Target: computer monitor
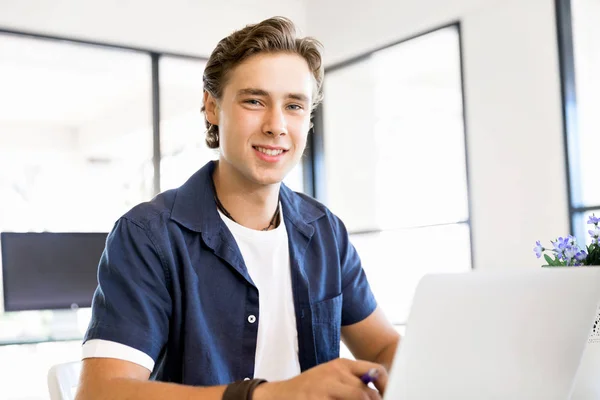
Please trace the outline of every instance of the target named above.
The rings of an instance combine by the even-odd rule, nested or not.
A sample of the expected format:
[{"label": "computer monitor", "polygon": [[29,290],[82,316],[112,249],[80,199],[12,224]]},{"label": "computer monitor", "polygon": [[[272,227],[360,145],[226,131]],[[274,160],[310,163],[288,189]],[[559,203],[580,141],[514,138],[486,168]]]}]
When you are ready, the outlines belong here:
[{"label": "computer monitor", "polygon": [[107,233],[60,233],[54,232],[28,233],[2,232],[0,236],[4,307],[5,311],[46,310],[68,309],[90,307],[92,298],[97,285],[97,270],[99,261],[105,246]]}]

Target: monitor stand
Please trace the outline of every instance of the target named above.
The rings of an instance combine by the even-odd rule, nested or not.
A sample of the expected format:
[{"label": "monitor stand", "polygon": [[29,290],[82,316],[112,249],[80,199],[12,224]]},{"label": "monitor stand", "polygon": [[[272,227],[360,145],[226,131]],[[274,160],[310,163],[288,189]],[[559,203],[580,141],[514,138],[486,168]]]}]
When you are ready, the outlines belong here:
[{"label": "monitor stand", "polygon": [[60,340],[82,338],[82,333],[80,327],[80,319],[77,308],[69,310],[53,310],[50,318],[48,322],[48,334],[51,339],[56,340]]}]

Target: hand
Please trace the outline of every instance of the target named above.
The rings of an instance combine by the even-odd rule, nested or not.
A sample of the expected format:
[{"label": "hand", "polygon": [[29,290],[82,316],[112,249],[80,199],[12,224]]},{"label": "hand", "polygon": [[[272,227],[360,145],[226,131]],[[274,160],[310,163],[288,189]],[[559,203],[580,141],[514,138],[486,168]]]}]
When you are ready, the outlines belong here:
[{"label": "hand", "polygon": [[[380,400],[384,392],[388,377],[387,372],[382,365],[364,361],[354,361],[346,359],[337,359],[327,363],[311,368],[300,375],[289,380],[262,384],[255,389],[252,400],[273,400],[278,399],[301,400],[311,400],[315,399],[324,400],[342,399],[346,400]],[[378,391],[371,389],[361,381],[360,377],[373,368],[377,368],[379,375],[374,383]]]}]

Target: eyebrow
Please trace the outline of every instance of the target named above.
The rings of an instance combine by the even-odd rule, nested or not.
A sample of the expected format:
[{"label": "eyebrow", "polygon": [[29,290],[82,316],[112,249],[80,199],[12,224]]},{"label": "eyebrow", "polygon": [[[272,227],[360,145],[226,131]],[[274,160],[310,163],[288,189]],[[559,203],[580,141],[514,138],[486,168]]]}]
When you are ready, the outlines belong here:
[{"label": "eyebrow", "polygon": [[[245,88],[241,89],[237,92],[238,96],[247,95],[259,96],[264,97],[269,97],[270,93],[266,91],[261,89],[251,88]],[[310,99],[306,95],[299,93],[288,93],[286,97],[292,99],[308,103]]]}]

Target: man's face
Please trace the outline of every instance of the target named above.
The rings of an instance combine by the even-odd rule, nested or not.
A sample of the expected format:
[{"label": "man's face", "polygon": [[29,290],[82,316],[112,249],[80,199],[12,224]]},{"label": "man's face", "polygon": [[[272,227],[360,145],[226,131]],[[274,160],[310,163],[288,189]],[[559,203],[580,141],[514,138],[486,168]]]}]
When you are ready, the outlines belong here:
[{"label": "man's face", "polygon": [[[281,182],[294,166],[299,162],[304,150],[310,125],[311,104],[314,85],[314,79],[306,61],[300,55],[285,53],[253,55],[230,72],[220,101],[215,102],[210,95],[205,94],[205,104],[207,104],[207,120],[219,126],[220,160],[228,164],[245,179],[263,185]],[[216,107],[211,106],[211,102],[215,103]]]}]

